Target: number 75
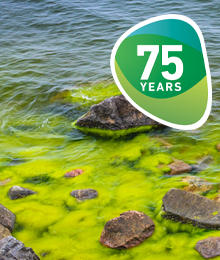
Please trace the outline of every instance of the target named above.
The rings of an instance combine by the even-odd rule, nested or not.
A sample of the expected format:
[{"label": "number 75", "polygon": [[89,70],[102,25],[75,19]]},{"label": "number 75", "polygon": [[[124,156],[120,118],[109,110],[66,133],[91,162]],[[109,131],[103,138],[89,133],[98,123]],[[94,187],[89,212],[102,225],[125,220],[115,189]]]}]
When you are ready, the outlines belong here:
[{"label": "number 75", "polygon": [[[163,71],[162,74],[165,79],[170,80],[176,80],[180,78],[182,76],[183,72],[183,64],[181,59],[175,56],[169,57],[168,53],[172,51],[179,52],[183,51],[182,50],[182,45],[162,45],[162,65],[168,65],[172,63],[174,63],[176,67],[176,71],[172,74],[167,71]],[[151,52],[148,60],[144,69],[143,73],[141,77],[141,80],[148,80],[149,77],[154,65],[159,52],[159,45],[137,45],[137,56],[144,56],[145,51],[146,52]]]}]

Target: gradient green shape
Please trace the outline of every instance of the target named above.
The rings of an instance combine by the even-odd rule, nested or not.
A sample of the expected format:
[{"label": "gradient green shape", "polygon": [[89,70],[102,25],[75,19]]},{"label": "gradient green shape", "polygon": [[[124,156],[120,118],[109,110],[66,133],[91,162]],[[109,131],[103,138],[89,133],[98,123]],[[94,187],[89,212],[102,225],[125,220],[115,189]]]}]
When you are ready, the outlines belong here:
[{"label": "gradient green shape", "polygon": [[[204,61],[202,52],[199,51],[188,45],[167,37],[155,35],[135,35],[131,37],[127,37],[120,45],[117,51],[115,58],[121,70],[131,85],[143,94],[147,96],[161,99],[166,98],[177,96],[185,92],[199,82],[206,74]],[[174,86],[176,82],[180,82],[182,87],[181,91],[163,91],[156,92],[158,91],[151,92],[146,89],[144,93],[141,87],[140,82],[146,82],[140,79],[149,57],[150,52],[146,52],[144,56],[137,56],[137,45],[160,45],[160,50],[152,70],[149,78],[147,82],[155,82],[156,87],[160,81],[165,87],[166,82],[171,82]],[[173,81],[168,80],[163,77],[161,72],[167,70],[171,73],[175,72],[176,68],[174,64],[171,64],[167,66],[162,66],[162,45],[182,45],[183,51],[181,52],[170,52],[168,56],[174,56],[178,57],[182,60],[184,68],[183,73],[180,79]]]},{"label": "gradient green shape", "polygon": [[190,125],[195,123],[201,119],[207,107],[208,95],[207,80],[206,76],[201,79],[197,84],[187,91],[181,95],[170,98],[164,99],[156,99],[145,95],[141,93],[132,86],[121,71],[116,61],[115,62],[115,69],[119,80],[121,85],[131,99],[143,109],[153,115],[161,119],[169,122],[175,124],[186,125]]}]

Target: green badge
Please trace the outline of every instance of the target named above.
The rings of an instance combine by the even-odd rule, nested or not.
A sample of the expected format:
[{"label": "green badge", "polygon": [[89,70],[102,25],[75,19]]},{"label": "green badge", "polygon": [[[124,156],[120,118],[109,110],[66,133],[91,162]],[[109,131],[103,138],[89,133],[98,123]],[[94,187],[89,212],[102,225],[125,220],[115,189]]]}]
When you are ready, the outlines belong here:
[{"label": "green badge", "polygon": [[163,15],[141,22],[130,29],[121,36],[116,43],[112,51],[111,60],[111,68],[114,79],[117,85],[122,93],[130,103],[144,114],[161,123],[174,128],[185,130],[190,130],[198,128],[205,123],[211,111],[212,95],[211,79],[207,55],[203,36],[197,24],[188,17],[180,15]]}]

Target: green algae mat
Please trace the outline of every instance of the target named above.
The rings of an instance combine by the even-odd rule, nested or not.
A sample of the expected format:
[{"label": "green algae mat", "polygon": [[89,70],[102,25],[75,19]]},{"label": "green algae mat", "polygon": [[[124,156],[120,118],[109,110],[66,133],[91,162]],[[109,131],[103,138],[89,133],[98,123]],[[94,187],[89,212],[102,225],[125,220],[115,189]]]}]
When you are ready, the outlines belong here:
[{"label": "green algae mat", "polygon": [[[86,135],[72,127],[72,122],[88,110],[90,106],[110,96],[118,94],[117,89],[113,84],[100,83],[94,86],[80,87],[76,89],[53,95],[49,105],[74,111],[74,117],[68,113],[37,111],[28,116],[18,102],[16,107],[19,112],[19,117],[8,111],[7,118],[8,130],[1,131],[0,140],[0,202],[16,214],[16,223],[13,235],[35,251],[42,259],[49,260],[86,260],[109,259],[114,260],[147,259],[151,260],[176,259],[203,259],[194,249],[196,242],[209,236],[219,236],[219,231],[201,229],[188,224],[176,223],[162,218],[161,213],[162,198],[170,188],[181,188],[188,185],[181,180],[191,174],[184,174],[176,176],[167,176],[169,169],[168,164],[172,162],[173,158],[182,160],[190,164],[196,164],[202,157],[209,156],[213,158],[208,168],[195,175],[213,183],[213,187],[219,183],[220,174],[219,170],[220,154],[215,148],[220,139],[219,124],[211,118],[207,124],[199,130],[188,132],[175,131],[171,129],[157,130],[123,136],[116,139]],[[155,231],[152,236],[137,247],[127,250],[116,250],[103,247],[99,241],[101,233],[106,222],[128,210],[135,210],[143,212],[152,218],[155,224]],[[81,202],[70,196],[71,190],[90,188],[98,190],[98,198]],[[17,200],[10,200],[7,194],[12,185],[18,185],[36,191],[36,194]],[[82,169],[84,173],[74,178],[64,178],[65,173],[74,169]],[[218,195],[218,188],[214,188],[201,194],[212,199]]]}]

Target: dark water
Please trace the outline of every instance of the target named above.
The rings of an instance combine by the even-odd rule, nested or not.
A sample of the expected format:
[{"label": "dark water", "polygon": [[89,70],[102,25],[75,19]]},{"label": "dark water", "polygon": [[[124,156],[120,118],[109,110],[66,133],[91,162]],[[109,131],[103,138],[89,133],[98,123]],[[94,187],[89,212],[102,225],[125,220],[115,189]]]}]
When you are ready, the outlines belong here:
[{"label": "dark water", "polygon": [[[181,186],[179,179],[164,177],[155,165],[168,162],[172,156],[192,163],[204,155],[211,154],[215,160],[210,169],[200,174],[207,177],[215,183],[219,183],[219,155],[213,146],[220,141],[220,65],[220,20],[219,16],[220,0],[206,1],[202,0],[182,1],[137,1],[89,0],[85,1],[65,0],[54,1],[40,0],[0,0],[0,174],[0,181],[4,181],[1,187],[0,202],[11,209],[17,217],[16,237],[35,249],[37,253],[50,260],[73,259],[91,260],[102,259],[122,260],[139,259],[166,259],[169,250],[169,259],[192,259],[201,259],[193,249],[197,240],[207,234],[187,226],[163,222],[159,214],[161,207],[161,198],[169,188]],[[154,16],[170,13],[182,14],[190,17],[200,26],[205,39],[212,77],[213,91],[213,109],[208,122],[198,130],[185,132],[168,130],[160,135],[173,145],[171,152],[158,147],[153,135],[139,135],[129,141],[107,141],[86,136],[71,128],[71,122],[85,111],[74,110],[74,106],[61,104],[52,104],[51,98],[65,90],[77,89],[85,84],[95,85],[99,82],[113,82],[109,63],[111,50],[118,37],[129,28],[139,22]],[[157,228],[156,233],[149,242],[130,251],[122,252],[108,250],[100,246],[98,242],[100,233],[106,221],[129,209],[142,210],[154,218]],[[88,188],[97,188],[101,198],[87,203],[78,204],[68,195],[73,188]],[[21,185],[36,190],[38,194],[24,200],[13,202],[8,199],[7,192],[11,185]],[[78,167],[84,169],[86,174],[73,181],[68,182],[63,178],[64,172]],[[91,102],[93,98],[90,92]],[[146,154],[141,153],[146,150]]]}]

